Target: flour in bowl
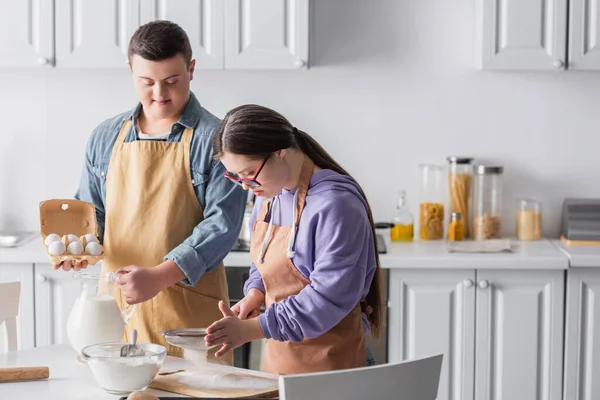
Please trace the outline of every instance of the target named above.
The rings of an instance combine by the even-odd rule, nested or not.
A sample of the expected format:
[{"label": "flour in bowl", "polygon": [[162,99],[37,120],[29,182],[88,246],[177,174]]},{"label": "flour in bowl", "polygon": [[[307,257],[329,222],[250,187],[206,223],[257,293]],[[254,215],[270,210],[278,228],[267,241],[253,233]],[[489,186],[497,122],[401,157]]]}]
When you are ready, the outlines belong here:
[{"label": "flour in bowl", "polygon": [[107,391],[113,393],[128,393],[143,390],[150,384],[160,369],[160,364],[155,361],[144,358],[123,357],[123,358],[89,359],[87,363],[100,386]]}]

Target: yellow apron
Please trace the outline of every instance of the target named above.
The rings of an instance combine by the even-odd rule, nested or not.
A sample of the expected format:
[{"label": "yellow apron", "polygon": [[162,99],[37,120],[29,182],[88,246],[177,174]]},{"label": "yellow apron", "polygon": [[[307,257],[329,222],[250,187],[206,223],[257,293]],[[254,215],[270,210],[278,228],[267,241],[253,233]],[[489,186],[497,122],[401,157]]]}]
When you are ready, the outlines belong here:
[{"label": "yellow apron", "polygon": [[[140,141],[124,142],[130,129],[131,120],[126,120],[123,125],[113,148],[107,175],[106,213],[104,238],[105,254],[102,270],[112,272],[129,265],[136,265],[143,268],[151,268],[163,262],[164,256],[190,236],[193,230],[203,219],[203,210],[194,191],[190,170],[190,147],[194,130],[186,128],[180,142]],[[220,299],[229,305],[229,297],[224,266],[220,264],[216,269],[204,275],[194,288],[178,283],[162,291],[152,299],[137,305],[133,316],[127,325],[124,340],[128,340],[129,333],[137,328],[139,341],[160,344],[167,347],[169,355],[182,357],[182,348],[169,346],[162,335],[163,330],[187,328],[205,328],[223,317],[217,306]],[[115,296],[121,310],[127,305],[121,292],[117,286]],[[228,358],[220,359],[220,363],[232,364],[232,354]]]}]

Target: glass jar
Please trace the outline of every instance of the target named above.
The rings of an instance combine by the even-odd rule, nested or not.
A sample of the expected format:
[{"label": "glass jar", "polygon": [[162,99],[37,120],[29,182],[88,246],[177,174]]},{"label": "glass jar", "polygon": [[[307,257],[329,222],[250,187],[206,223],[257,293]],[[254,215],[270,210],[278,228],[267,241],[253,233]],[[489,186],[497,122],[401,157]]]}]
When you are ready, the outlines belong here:
[{"label": "glass jar", "polygon": [[542,236],[542,226],[541,203],[537,200],[521,198],[517,200],[517,209],[516,222],[517,240],[539,240]]},{"label": "glass jar", "polygon": [[[471,200],[472,176],[473,168],[472,164],[473,158],[452,156],[447,158],[449,165],[448,183],[449,197],[449,203],[450,213],[460,213],[462,221],[469,221],[469,212]],[[470,233],[468,223],[464,225],[464,237],[469,238]]]},{"label": "glass jar", "polygon": [[473,240],[481,240],[492,239],[501,237],[502,178],[503,172],[503,167],[499,166],[476,165],[474,169],[473,186],[472,217],[471,229]]},{"label": "glass jar", "polygon": [[434,240],[443,239],[444,235],[444,208],[447,183],[446,169],[444,166],[428,164],[419,164],[420,178],[419,225],[419,237],[423,240]]},{"label": "glass jar", "polygon": [[451,215],[450,222],[448,228],[448,241],[463,241],[464,239],[465,225],[462,219],[462,215],[457,212],[452,212]]}]

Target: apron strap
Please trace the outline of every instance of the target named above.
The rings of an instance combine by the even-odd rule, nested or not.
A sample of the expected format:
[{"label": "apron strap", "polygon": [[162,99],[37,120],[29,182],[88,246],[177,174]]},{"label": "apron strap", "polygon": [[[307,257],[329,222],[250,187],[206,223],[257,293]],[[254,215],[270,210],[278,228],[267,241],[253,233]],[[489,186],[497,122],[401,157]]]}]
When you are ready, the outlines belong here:
[{"label": "apron strap", "polygon": [[257,220],[260,221],[265,221],[265,219],[269,211],[271,201],[270,199],[264,202],[263,201],[263,206],[257,217]]},{"label": "apron strap", "polygon": [[131,125],[132,123],[131,119],[125,120],[121,128],[118,136],[116,140],[115,145],[119,144],[123,144],[130,130]]},{"label": "apron strap", "polygon": [[191,144],[192,139],[194,132],[195,131],[191,128],[186,128],[183,133],[182,137],[180,141],[182,143],[186,143]]}]

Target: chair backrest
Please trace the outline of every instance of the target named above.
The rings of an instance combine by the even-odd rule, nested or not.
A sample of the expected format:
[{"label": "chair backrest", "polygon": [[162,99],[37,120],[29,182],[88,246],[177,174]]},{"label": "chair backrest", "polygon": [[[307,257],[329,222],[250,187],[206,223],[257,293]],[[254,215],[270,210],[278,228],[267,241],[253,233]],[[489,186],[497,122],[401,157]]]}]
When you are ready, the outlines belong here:
[{"label": "chair backrest", "polygon": [[435,400],[437,396],[443,356],[439,355],[396,363],[391,363],[352,369],[327,372],[279,376],[279,395],[281,400],[304,400],[315,399],[340,400],[366,399],[425,400]]},{"label": "chair backrest", "polygon": [[7,348],[8,351],[15,351],[18,349],[17,338],[17,331],[16,318],[18,315],[19,309],[20,291],[21,287],[20,282],[8,282],[4,283],[0,283],[0,327],[6,326]]}]

